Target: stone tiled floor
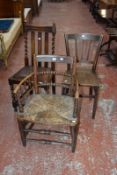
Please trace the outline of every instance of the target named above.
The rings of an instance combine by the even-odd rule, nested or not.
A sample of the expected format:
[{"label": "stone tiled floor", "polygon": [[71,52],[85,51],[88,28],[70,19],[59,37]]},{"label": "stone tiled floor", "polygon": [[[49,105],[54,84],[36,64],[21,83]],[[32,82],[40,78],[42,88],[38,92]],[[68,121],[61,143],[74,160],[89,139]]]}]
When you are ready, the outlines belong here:
[{"label": "stone tiled floor", "polygon": [[[91,120],[91,115],[92,103],[87,100],[84,100],[81,115],[81,121],[79,134],[77,142],[77,148],[75,154],[71,153],[70,148],[62,145],[43,145],[36,143],[28,143],[26,149],[22,146],[16,121],[11,103],[11,97],[8,82],[8,77],[14,73],[23,65],[23,36],[21,36],[17,42],[9,58],[8,64],[9,64],[7,71],[0,64],[0,175],[117,175],[117,90],[117,68],[111,67],[106,67],[107,60],[101,56],[99,59],[98,70],[102,83],[97,111],[95,120]],[[90,13],[86,4],[84,4],[79,0],[69,0],[65,2],[57,3],[44,1],[39,16],[35,17],[32,22],[33,24],[44,25],[51,24],[55,22],[57,27],[56,54],[65,54],[64,33],[74,33],[83,32],[102,33],[107,39],[107,36],[103,28],[98,24],[96,24]]]}]

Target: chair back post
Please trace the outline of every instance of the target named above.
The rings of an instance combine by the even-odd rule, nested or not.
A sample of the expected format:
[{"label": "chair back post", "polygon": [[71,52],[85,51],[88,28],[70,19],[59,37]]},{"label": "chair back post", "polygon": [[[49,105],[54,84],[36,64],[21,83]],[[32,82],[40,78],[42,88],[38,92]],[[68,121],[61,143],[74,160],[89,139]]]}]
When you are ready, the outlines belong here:
[{"label": "chair back post", "polygon": [[33,66],[33,57],[35,53],[35,32],[33,31],[31,31],[31,63]]},{"label": "chair back post", "polygon": [[103,39],[103,35],[100,35],[98,46],[97,51],[95,57],[95,59],[92,69],[95,73],[97,65],[99,56],[100,54],[101,47]]},{"label": "chair back post", "polygon": [[24,35],[24,45],[25,53],[24,60],[24,64],[25,66],[29,66],[28,52],[28,43],[27,38],[28,40],[27,36],[27,32],[25,30]]},{"label": "chair back post", "polygon": [[72,69],[72,78],[71,83],[71,88],[69,92],[69,95],[73,95],[73,94],[75,90],[74,87],[75,89],[76,81],[76,59],[77,58],[73,57],[73,64],[72,68],[71,67],[71,65],[70,64],[66,65],[70,67],[68,67],[67,68],[68,72],[70,70],[68,68],[70,68]]},{"label": "chair back post", "polygon": [[[68,41],[68,35],[64,34],[65,41],[66,51],[67,55],[70,56],[70,51]],[[68,63],[67,68],[68,72],[70,69],[70,65]]]},{"label": "chair back post", "polygon": [[56,31],[56,27],[55,23],[53,23],[52,32],[52,55],[55,54],[55,39]]},{"label": "chair back post", "polygon": [[38,74],[37,69],[38,65],[35,54],[32,56],[34,56],[34,60],[33,58],[34,64],[33,62],[34,66],[34,90],[36,94],[39,92],[38,89]]},{"label": "chair back post", "polygon": [[[55,53],[55,39],[56,31],[56,27],[55,23],[53,23],[52,32],[52,55],[56,54]],[[52,61],[51,66],[52,71],[55,71],[55,63],[53,62]],[[55,76],[52,76],[52,82],[55,82]],[[55,87],[53,87],[53,92],[55,95],[56,92]]]}]

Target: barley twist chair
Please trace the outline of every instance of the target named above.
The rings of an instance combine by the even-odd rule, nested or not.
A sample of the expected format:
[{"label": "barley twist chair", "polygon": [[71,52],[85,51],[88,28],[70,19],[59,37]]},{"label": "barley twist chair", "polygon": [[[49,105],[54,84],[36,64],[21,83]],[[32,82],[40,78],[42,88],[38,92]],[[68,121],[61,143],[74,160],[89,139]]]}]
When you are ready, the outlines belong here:
[{"label": "barley twist chair", "polygon": [[[33,72],[22,80],[17,86],[14,90],[14,95],[17,102],[16,111],[16,116],[18,123],[21,136],[21,141],[22,139],[23,146],[26,146],[27,141],[38,141],[42,143],[62,143],[71,146],[73,152],[75,151],[77,140],[77,136],[79,128],[80,118],[80,111],[79,94],[78,83],[76,80],[76,65],[75,61],[72,57],[52,55],[37,55],[34,60],[34,72]],[[43,64],[46,62],[50,63],[49,65],[55,64],[55,71],[49,71],[42,69],[38,72],[38,64]],[[52,76],[53,73],[55,76],[55,83],[46,81],[46,76]],[[64,85],[69,89],[69,95],[62,95],[62,89]],[[71,84],[63,84],[63,79],[68,76],[71,80]],[[71,64],[71,74],[66,75],[67,64]],[[44,86],[50,87],[48,92],[44,92],[42,88],[39,87]],[[56,94],[53,94],[52,87],[56,85]],[[43,76],[43,82],[39,79]],[[61,136],[66,136],[67,138],[66,140]],[[34,134],[29,135],[30,131]],[[30,95],[30,91],[34,92]],[[39,134],[37,137],[37,133]]]},{"label": "barley twist chair", "polygon": [[[80,95],[80,97],[86,97],[91,99],[93,98],[94,100],[92,116],[92,118],[95,118],[96,111],[98,100],[99,89],[100,85],[100,81],[96,72],[96,68],[100,51],[100,47],[102,42],[103,36],[89,33],[83,33],[79,34],[65,34],[65,38],[66,50],[68,56],[75,56],[78,63],[77,72],[77,77],[80,87],[81,89],[82,87],[82,92]],[[87,95],[86,90],[87,87],[89,89],[89,93]]]},{"label": "barley twist chair", "polygon": [[[24,67],[23,67],[17,72],[8,79],[11,91],[12,99],[12,103],[15,111],[15,106],[16,102],[14,97],[13,95],[13,91],[16,85],[25,77],[32,72],[33,68],[33,57],[34,53],[37,54],[54,54],[55,52],[55,41],[56,29],[56,25],[54,24],[51,26],[35,26],[29,25],[25,26],[24,43],[24,50],[25,54],[24,59]],[[48,69],[48,63],[45,63],[44,68],[47,69]],[[52,69],[53,71],[54,69],[54,63]],[[41,66],[41,62],[39,66],[40,68]],[[52,78],[54,82],[54,77],[52,77]],[[53,90],[54,91],[55,91],[54,87]]]}]

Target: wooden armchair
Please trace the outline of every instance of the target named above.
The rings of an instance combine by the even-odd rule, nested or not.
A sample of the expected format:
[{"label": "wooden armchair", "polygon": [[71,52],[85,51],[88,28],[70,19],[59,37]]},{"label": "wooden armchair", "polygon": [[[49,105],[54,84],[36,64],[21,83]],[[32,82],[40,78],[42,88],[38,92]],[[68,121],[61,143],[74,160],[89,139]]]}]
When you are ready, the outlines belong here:
[{"label": "wooden armchair", "polygon": [[[32,26],[30,25],[25,27],[25,36],[24,38],[25,50],[24,67],[23,67],[17,72],[8,79],[11,91],[12,97],[12,102],[15,110],[15,99],[13,95],[13,91],[16,84],[17,84],[24,78],[29,74],[32,72],[33,68],[33,57],[34,53],[39,54],[54,54],[55,50],[55,43],[56,27],[54,23],[52,26]],[[48,69],[48,65],[46,62],[44,67]],[[54,64],[52,69],[54,70]],[[53,76],[53,80],[54,82],[54,78]],[[41,67],[41,65],[38,66]]]},{"label": "wooden armchair", "polygon": [[[75,61],[72,57],[53,55],[37,55],[34,60],[34,72],[29,75],[22,80],[13,91],[16,102],[16,115],[22,140],[23,146],[26,146],[26,141],[38,141],[42,143],[61,143],[66,144],[72,147],[72,152],[74,152],[76,147],[78,130],[80,121],[79,109],[79,98],[78,83],[76,80],[76,65]],[[51,66],[54,62],[55,66],[55,71],[47,71],[43,69],[39,70],[38,66],[41,62],[41,65],[48,62]],[[71,78],[71,84],[63,85],[63,80],[65,76]],[[69,87],[69,95],[62,95],[63,86]],[[46,76],[51,77],[54,73],[55,79],[54,83],[46,81]],[[71,74],[65,74],[67,68],[67,64],[70,64],[72,69]],[[49,87],[49,91],[46,93],[41,89],[42,85]],[[53,94],[52,87],[56,85],[56,94]],[[64,140],[62,136],[67,135],[72,137]],[[41,134],[41,136],[37,137],[37,133]],[[33,93],[31,96],[30,93],[33,89]],[[69,129],[70,129],[70,132],[64,130]],[[30,131],[34,134],[29,135]],[[36,129],[35,127],[36,124]]]},{"label": "wooden armchair", "polygon": [[[80,88],[83,87],[82,92],[79,97],[83,97],[92,98],[94,99],[94,103],[93,108],[92,118],[95,118],[96,109],[98,100],[98,96],[99,92],[100,82],[96,72],[96,68],[100,51],[100,47],[102,42],[103,36],[89,33],[83,33],[79,34],[66,34],[65,37],[66,51],[68,56],[75,56],[77,60],[78,64],[77,71],[77,78],[79,82]],[[89,90],[89,94],[86,94],[86,86]],[[85,95],[83,91],[83,90],[85,90]]]}]

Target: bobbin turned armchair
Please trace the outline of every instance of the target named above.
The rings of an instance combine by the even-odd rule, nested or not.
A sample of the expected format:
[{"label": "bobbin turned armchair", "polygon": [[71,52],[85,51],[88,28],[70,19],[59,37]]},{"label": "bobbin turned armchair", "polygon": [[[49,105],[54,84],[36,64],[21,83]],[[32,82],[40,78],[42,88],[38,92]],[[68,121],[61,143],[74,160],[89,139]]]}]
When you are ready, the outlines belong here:
[{"label": "bobbin turned armchair", "polygon": [[[23,79],[17,86],[14,91],[14,95],[17,102],[16,111],[16,115],[22,140],[23,146],[26,146],[26,141],[38,141],[42,143],[59,143],[67,144],[72,147],[72,152],[74,152],[76,147],[78,130],[79,128],[80,117],[79,112],[80,114],[79,98],[78,83],[76,80],[76,65],[75,61],[72,57],[52,55],[37,55],[34,60],[34,73],[32,73]],[[52,63],[48,65],[55,64],[55,71],[47,71],[47,69],[41,69],[41,71],[38,71],[38,64],[42,62],[43,66],[45,62]],[[50,76],[55,75],[55,83],[46,81],[46,76]],[[65,95],[62,95],[62,90],[64,86],[69,88],[69,94]],[[71,64],[71,74],[66,74],[67,64]],[[71,79],[70,83],[63,84],[63,79],[68,77]],[[43,91],[42,86],[49,87],[49,91]],[[56,94],[53,94],[52,87],[56,85]],[[61,135],[68,136],[67,140]],[[30,94],[33,88],[33,93],[31,96]],[[34,134],[29,135],[30,131]],[[68,127],[71,130],[68,133]],[[68,138],[70,134],[71,138]],[[36,124],[36,129],[34,128]],[[39,134],[37,138],[37,133]],[[38,130],[37,125],[39,128]],[[43,139],[42,134],[44,137]],[[67,133],[66,131],[67,128]],[[41,138],[40,136],[41,133]]]},{"label": "bobbin turned armchair", "polygon": [[[55,52],[55,41],[56,29],[56,25],[54,24],[51,26],[37,26],[27,25],[25,26],[24,43],[24,49],[25,53],[24,60],[24,67],[23,67],[17,72],[8,79],[11,91],[12,99],[12,104],[15,111],[15,99],[13,95],[13,91],[16,85],[25,77],[32,72],[33,68],[33,57],[34,53],[37,54],[54,54]],[[48,69],[48,65],[46,62],[44,67]],[[54,69],[54,63],[52,69],[53,71]],[[41,63],[40,62],[39,67],[41,67]],[[54,82],[54,77],[52,77],[52,78]],[[54,89],[53,87],[53,91],[55,91]]]},{"label": "bobbin turned armchair", "polygon": [[[81,33],[77,34],[66,34],[65,37],[66,51],[68,56],[75,56],[77,60],[78,64],[77,71],[77,78],[79,82],[80,88],[82,88],[82,92],[80,95],[80,97],[85,97],[90,99],[94,99],[92,115],[92,118],[95,118],[96,111],[97,107],[99,91],[100,83],[101,83],[96,72],[96,68],[97,64],[103,37],[104,36],[100,35],[89,33]],[[89,89],[89,93],[85,93],[87,92],[87,88]],[[80,91],[81,93],[81,90]]]}]

